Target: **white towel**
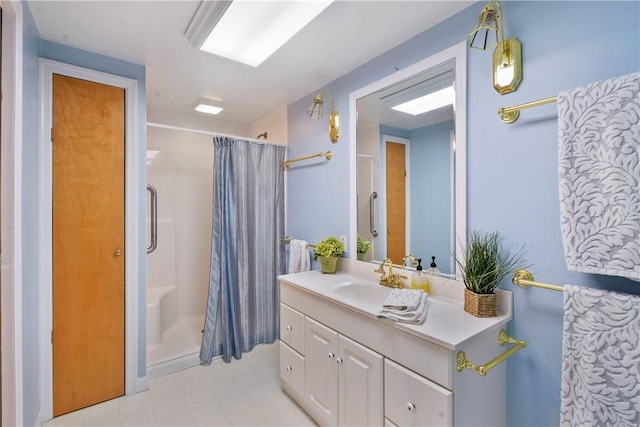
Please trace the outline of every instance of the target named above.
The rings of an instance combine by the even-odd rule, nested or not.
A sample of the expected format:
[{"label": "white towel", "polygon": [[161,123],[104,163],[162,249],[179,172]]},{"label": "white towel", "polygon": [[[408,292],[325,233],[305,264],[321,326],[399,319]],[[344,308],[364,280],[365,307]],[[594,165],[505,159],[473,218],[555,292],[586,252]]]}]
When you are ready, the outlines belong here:
[{"label": "white towel", "polygon": [[416,324],[421,324],[425,321],[427,313],[427,305],[428,294],[421,291],[413,291],[420,294],[420,300],[418,305],[415,310],[410,311],[399,309],[383,308],[377,316],[380,317],[386,317],[398,322]]},{"label": "white towel", "polygon": [[597,289],[567,285],[564,289],[564,310],[560,426],[593,426],[640,426],[640,296],[605,291]]},{"label": "white towel", "polygon": [[311,263],[310,262],[310,256],[309,252],[307,248],[308,244],[306,241],[293,239],[290,241],[289,264],[289,274],[295,273],[309,271]]},{"label": "white towel", "polygon": [[383,304],[383,308],[388,309],[392,309],[404,311],[414,311],[419,305],[421,301],[421,294],[425,294],[421,290],[401,289],[393,289]]},{"label": "white towel", "polygon": [[560,216],[566,264],[569,270],[640,279],[640,191],[640,72],[594,83],[558,94],[559,178]]}]

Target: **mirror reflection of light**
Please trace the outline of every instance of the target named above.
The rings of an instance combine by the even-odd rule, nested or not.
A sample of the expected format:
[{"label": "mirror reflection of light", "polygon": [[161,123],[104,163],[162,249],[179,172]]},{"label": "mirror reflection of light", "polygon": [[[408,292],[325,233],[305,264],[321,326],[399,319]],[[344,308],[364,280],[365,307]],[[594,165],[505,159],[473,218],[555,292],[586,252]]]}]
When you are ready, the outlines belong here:
[{"label": "mirror reflection of light", "polygon": [[453,104],[455,96],[455,92],[452,85],[448,87],[437,91],[398,105],[391,108],[394,110],[402,112],[416,116],[445,106]]}]

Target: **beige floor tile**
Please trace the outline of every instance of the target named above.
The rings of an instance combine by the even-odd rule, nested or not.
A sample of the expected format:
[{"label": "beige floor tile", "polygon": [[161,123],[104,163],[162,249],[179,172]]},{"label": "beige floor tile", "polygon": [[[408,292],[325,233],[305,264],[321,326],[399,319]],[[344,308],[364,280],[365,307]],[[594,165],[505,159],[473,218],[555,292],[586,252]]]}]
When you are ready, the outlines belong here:
[{"label": "beige floor tile", "polygon": [[119,404],[120,414],[125,416],[133,413],[148,409],[152,407],[152,402],[150,397],[150,393],[147,391],[135,395],[125,396],[119,399]]},{"label": "beige floor tile", "polygon": [[131,413],[123,417],[120,422],[122,426],[137,427],[155,426],[159,424],[155,416],[154,410],[152,408],[148,408],[137,412]]},{"label": "beige floor tile", "polygon": [[264,400],[260,402],[255,404],[256,408],[266,420],[271,420],[283,414],[294,410],[294,406],[290,403],[286,401],[283,397],[277,395],[273,396]]},{"label": "beige floor tile", "polygon": [[119,426],[120,411],[118,398],[92,406],[86,409],[84,417],[84,426],[99,426],[112,425],[117,421]]},{"label": "beige floor tile", "polygon": [[227,416],[244,409],[252,405],[252,403],[246,395],[242,391],[238,391],[228,395],[223,398],[218,402]]},{"label": "beige floor tile", "polygon": [[183,399],[189,410],[192,410],[204,405],[214,402],[216,399],[210,389],[201,389],[203,390],[198,390],[191,393],[183,396]]},{"label": "beige floor tile", "polygon": [[196,425],[193,420],[191,415],[188,411],[183,413],[179,414],[161,422],[162,426],[194,426]]},{"label": "beige floor tile", "polygon": [[249,407],[245,409],[237,412],[228,416],[233,426],[269,426],[267,421],[260,413],[255,407]]},{"label": "beige floor tile", "polygon": [[207,404],[190,411],[191,416],[196,426],[203,426],[210,425],[217,420],[226,416],[221,406],[216,402],[211,403]]},{"label": "beige floor tile", "polygon": [[46,426],[84,426],[84,420],[85,410],[70,413],[56,417],[43,424]]},{"label": "beige floor tile", "polygon": [[185,413],[190,412],[186,404],[182,398],[178,398],[173,400],[165,402],[159,405],[154,405],[153,409],[157,420],[163,422],[176,416]]}]

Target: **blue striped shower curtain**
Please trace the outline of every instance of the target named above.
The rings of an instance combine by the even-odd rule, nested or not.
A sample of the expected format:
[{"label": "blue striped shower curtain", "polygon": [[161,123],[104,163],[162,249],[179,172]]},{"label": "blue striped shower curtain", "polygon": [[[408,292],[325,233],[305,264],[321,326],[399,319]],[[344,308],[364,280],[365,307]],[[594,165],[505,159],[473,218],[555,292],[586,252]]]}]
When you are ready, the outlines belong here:
[{"label": "blue striped shower curtain", "polygon": [[221,135],[214,137],[214,170],[212,238],[209,289],[203,337],[200,354],[201,363],[208,364],[214,356],[222,355],[224,361],[229,362],[232,356],[238,359],[257,344],[273,342],[279,337],[279,296],[277,276],[285,272],[285,262],[284,249],[280,239],[284,231],[284,173],[281,163],[284,159],[285,147],[269,144],[261,144],[251,140]]}]

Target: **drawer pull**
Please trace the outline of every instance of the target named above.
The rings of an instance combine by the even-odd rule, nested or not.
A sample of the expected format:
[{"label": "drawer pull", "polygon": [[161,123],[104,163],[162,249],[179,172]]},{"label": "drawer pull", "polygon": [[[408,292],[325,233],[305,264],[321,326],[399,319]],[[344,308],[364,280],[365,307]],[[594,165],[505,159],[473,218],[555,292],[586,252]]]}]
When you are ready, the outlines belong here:
[{"label": "drawer pull", "polygon": [[413,412],[414,411],[416,407],[415,408],[415,404],[411,403],[408,403],[407,406],[407,408],[409,412]]},{"label": "drawer pull", "polygon": [[333,359],[335,355],[331,352],[328,354],[328,357],[331,359]]},{"label": "drawer pull", "polygon": [[338,364],[342,364],[343,361],[339,356],[336,360],[336,361]]},{"label": "drawer pull", "polygon": [[287,325],[286,328],[286,329],[290,331],[294,328],[290,325]]},{"label": "drawer pull", "polygon": [[291,366],[287,366],[286,369],[286,371],[292,371],[292,367]]}]

